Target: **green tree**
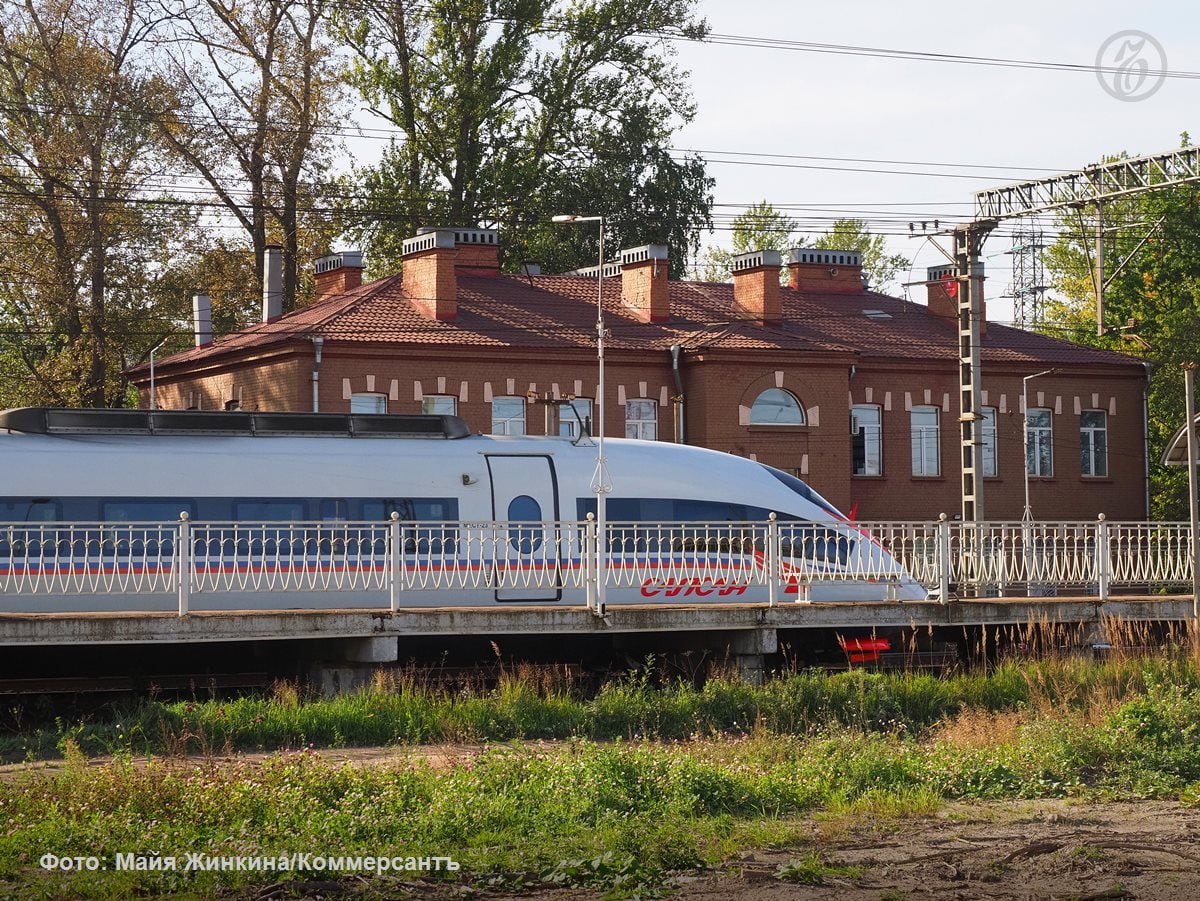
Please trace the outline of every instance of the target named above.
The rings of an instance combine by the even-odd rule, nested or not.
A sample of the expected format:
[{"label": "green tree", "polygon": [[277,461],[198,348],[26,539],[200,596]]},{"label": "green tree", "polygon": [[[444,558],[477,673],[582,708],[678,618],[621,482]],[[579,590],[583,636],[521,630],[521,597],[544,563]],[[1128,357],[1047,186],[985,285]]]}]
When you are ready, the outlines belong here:
[{"label": "green tree", "polygon": [[893,288],[896,277],[911,268],[911,260],[901,254],[888,254],[885,239],[882,235],[873,235],[868,231],[866,221],[855,219],[840,219],[835,221],[829,231],[816,239],[813,246],[819,249],[856,251],[862,254],[863,271],[872,290],[886,292]]},{"label": "green tree", "polygon": [[6,252],[0,259],[0,319],[3,325],[3,400],[8,404],[36,402],[91,406],[120,405],[125,396],[121,370],[160,313],[149,289],[155,269],[168,256],[172,224],[181,214],[165,205],[146,206],[142,187],[164,173],[166,162],[149,124],[154,102],[170,90],[142,64],[147,42],[157,24],[138,0],[26,0],[0,6],[0,191],[5,199],[0,234]]},{"label": "green tree", "polygon": [[1060,236],[1046,251],[1045,262],[1054,294],[1047,300],[1044,329],[1050,334],[1139,356],[1151,365],[1152,375],[1148,394],[1151,483],[1151,514],[1154,518],[1185,519],[1188,512],[1185,467],[1163,467],[1159,462],[1171,437],[1186,420],[1181,364],[1200,360],[1200,187],[1182,186],[1105,203],[1106,246],[1105,335],[1096,336],[1094,284],[1091,269],[1096,218],[1094,209],[1073,212],[1060,217]]},{"label": "green tree", "polygon": [[[706,253],[701,278],[706,281],[727,281],[731,276],[730,264],[733,257],[743,253],[762,250],[776,250],[782,252],[804,243],[794,237],[799,228],[799,223],[764,200],[751,206],[733,219],[731,231],[731,248],[710,246]],[[785,269],[781,274],[781,281],[786,283],[787,278]]]},{"label": "green tree", "polygon": [[165,0],[172,12],[173,34],[163,58],[167,75],[176,86],[175,103],[163,104],[156,119],[160,134],[181,162],[207,182],[228,215],[243,229],[254,254],[253,287],[260,293],[265,249],[272,242],[283,247],[283,307],[291,311],[304,293],[300,264],[315,243],[327,250],[327,236],[315,208],[330,201],[333,187],[327,177],[337,145],[329,125],[343,122],[345,86],[336,52],[328,33],[333,0]]},{"label": "green tree", "polygon": [[655,242],[673,247],[672,270],[679,274],[697,247],[699,230],[710,222],[712,182],[698,157],[675,158],[669,151],[672,134],[695,115],[685,74],[676,67],[669,36],[703,34],[707,26],[695,17],[696,0],[588,0],[398,0],[376,4],[347,4],[341,33],[356,57],[349,78],[373,110],[401,131],[378,164],[355,174],[356,198],[348,212],[359,220],[353,233],[368,247],[374,275],[399,268],[402,241],[422,225],[495,225],[505,229],[504,264],[511,265],[533,258],[557,270],[591,264],[596,258],[596,230],[549,225],[554,214],[575,213],[607,216],[609,247]]}]

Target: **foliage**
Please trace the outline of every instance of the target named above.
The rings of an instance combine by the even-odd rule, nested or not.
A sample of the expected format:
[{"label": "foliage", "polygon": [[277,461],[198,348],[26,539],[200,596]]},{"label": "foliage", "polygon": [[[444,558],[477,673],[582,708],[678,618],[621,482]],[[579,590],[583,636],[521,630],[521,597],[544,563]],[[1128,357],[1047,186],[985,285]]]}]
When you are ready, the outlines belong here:
[{"label": "foliage", "polygon": [[544,873],[542,878],[546,883],[574,887],[591,887],[604,889],[603,899],[659,898],[666,896],[661,886],[666,875],[660,868],[646,864],[634,857],[618,858],[611,850],[595,857],[561,861]]},{"label": "foliage", "polygon": [[830,879],[844,879],[855,880],[861,877],[863,868],[856,866],[847,866],[827,863],[819,854],[813,853],[804,858],[794,860],[779,867],[775,877],[782,881],[816,886],[825,884]]},{"label": "foliage", "polygon": [[260,0],[251,4],[229,0],[168,0],[170,53],[161,54],[166,75],[175,86],[173,102],[161,104],[155,115],[156,130],[178,160],[211,187],[226,213],[243,229],[255,256],[249,289],[261,297],[263,260],[268,243],[279,243],[283,251],[282,283],[284,311],[294,308],[304,289],[298,263],[326,251],[332,235],[320,205],[329,204],[334,186],[325,179],[337,146],[327,125],[343,120],[345,88],[335,46],[328,32],[332,0]]},{"label": "foliage", "polygon": [[0,238],[7,249],[0,264],[0,326],[7,335],[0,361],[0,398],[7,404],[120,405],[126,392],[120,372],[127,361],[159,338],[155,334],[167,316],[155,287],[157,270],[170,255],[180,235],[174,226],[189,219],[173,208],[168,197],[158,207],[145,204],[144,187],[164,172],[166,163],[148,123],[156,101],[171,90],[144,65],[145,44],[156,23],[141,3],[97,0],[25,0],[0,9],[0,186],[3,190]]},{"label": "foliage", "polygon": [[1170,439],[1186,419],[1182,364],[1197,361],[1200,330],[1200,188],[1188,185],[1111,201],[1105,204],[1106,251],[1105,336],[1096,336],[1096,299],[1091,269],[1096,217],[1094,208],[1065,214],[1060,221],[1061,235],[1046,251],[1045,264],[1055,293],[1046,303],[1045,330],[1054,335],[1140,357],[1153,367],[1148,395],[1151,481],[1151,519],[1187,519],[1186,467],[1164,467],[1160,462]]},{"label": "foliage", "polygon": [[867,222],[855,219],[838,219],[832,226],[830,230],[816,240],[813,246],[820,249],[855,251],[862,253],[862,267],[872,289],[886,293],[893,288],[895,277],[911,268],[911,261],[902,255],[887,253],[885,238],[881,235],[872,235],[867,229]]},{"label": "foliage", "polygon": [[298,698],[294,690],[224,701],[142,702],[109,719],[70,724],[0,738],[0,754],[12,757],[52,754],[69,739],[88,753],[218,753],[228,749],[272,750],[287,747],[404,744],[443,741],[495,741],[581,738],[682,740],[700,736],[758,733],[805,736],[835,727],[922,737],[962,711],[1083,711],[1137,697],[1158,685],[1200,688],[1200,672],[1185,658],[1165,657],[1145,660],[1009,662],[986,674],[964,674],[942,679],[925,674],[809,671],[775,678],[758,687],[715,677],[699,688],[683,682],[660,687],[641,678],[620,679],[603,686],[594,697],[582,697],[573,686],[508,675],[492,690],[458,692],[406,680],[331,699]]},{"label": "foliage", "polygon": [[[612,897],[653,897],[667,870],[696,867],[769,842],[797,848],[812,834],[801,819],[816,810],[876,810],[901,818],[910,810],[928,811],[929,799],[1194,798],[1200,778],[1200,743],[1192,740],[1200,712],[1200,693],[1192,687],[1160,686],[1114,706],[1108,716],[1091,720],[1062,708],[980,748],[944,739],[831,727],[806,736],[718,737],[672,744],[572,742],[484,747],[454,766],[437,770],[415,758],[378,766],[336,765],[308,752],[279,754],[262,762],[193,766],[155,760],[140,767],[121,754],[110,764],[96,767],[74,754],[62,770],[33,770],[0,786],[0,873],[13,874],[6,888],[27,887],[58,898],[106,893],[110,898],[184,889],[204,893],[253,880],[278,880],[279,873],[112,872],[46,875],[34,865],[42,854],[107,856],[135,849],[182,857],[187,852],[275,856],[287,853],[446,855],[462,863],[461,879],[535,871],[552,883],[606,888]],[[857,877],[856,871],[810,855],[781,869],[781,878],[813,884]]]},{"label": "foliage", "polygon": [[[748,208],[733,220],[731,234],[731,248],[709,246],[700,278],[707,281],[726,281],[731,277],[730,262],[733,256],[757,250],[777,250],[782,252],[804,245],[804,238],[796,236],[801,224],[764,200]],[[812,243],[815,248],[861,252],[863,261],[863,269],[873,290],[888,291],[897,275],[911,267],[911,261],[901,255],[887,254],[885,237],[870,234],[864,221],[853,219],[839,219]],[[787,284],[788,276],[785,269],[780,275],[782,283]]]},{"label": "foliage", "polygon": [[[800,225],[798,221],[777,210],[764,199],[761,203],[752,205],[733,219],[731,234],[731,249],[711,245],[707,250],[701,278],[706,281],[727,281],[731,276],[730,262],[734,256],[744,253],[762,250],[776,250],[782,252],[803,243],[794,237]],[[786,270],[781,273],[781,281],[787,283]]]},{"label": "foliage", "polygon": [[699,230],[710,222],[712,184],[699,157],[674,158],[669,151],[671,136],[695,114],[684,73],[676,68],[668,35],[702,35],[707,26],[695,16],[695,0],[599,0],[585,5],[553,0],[404,0],[386,4],[348,5],[343,11],[342,36],[356,55],[349,79],[371,108],[401,132],[378,165],[358,172],[357,235],[369,248],[373,275],[398,269],[402,242],[421,225],[495,225],[504,229],[503,264],[512,265],[536,258],[554,272],[589,265],[597,258],[596,230],[549,225],[553,214],[570,213],[606,216],[611,248],[663,242],[671,246],[673,272],[682,272]]}]

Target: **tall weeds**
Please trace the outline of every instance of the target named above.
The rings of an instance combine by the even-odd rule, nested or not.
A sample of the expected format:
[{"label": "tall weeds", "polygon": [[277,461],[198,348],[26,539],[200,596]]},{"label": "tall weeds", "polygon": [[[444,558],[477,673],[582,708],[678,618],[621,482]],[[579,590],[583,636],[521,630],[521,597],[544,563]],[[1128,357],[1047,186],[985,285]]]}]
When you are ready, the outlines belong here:
[{"label": "tall weeds", "polygon": [[[988,667],[940,677],[918,672],[808,671],[777,675],[758,687],[724,675],[699,685],[683,681],[663,683],[646,668],[589,691],[573,671],[524,666],[507,666],[491,685],[466,677],[450,684],[418,669],[380,673],[367,689],[330,699],[309,696],[291,683],[276,683],[268,694],[223,701],[171,702],[146,701],[101,719],[0,736],[0,753],[12,758],[60,754],[68,740],[87,754],[115,753],[217,756],[235,750],[266,750],[439,742],[462,743],[565,738],[676,740],[725,734],[810,735],[836,728],[921,737],[965,715],[997,727],[1054,716],[1078,724],[1099,723],[1115,706],[1155,690],[1177,686],[1190,691],[1200,686],[1200,668],[1187,652],[1162,652],[1149,656],[1121,650],[1100,660],[1044,649],[1036,658],[1023,651],[1007,655]],[[1037,639],[1044,645],[1053,637],[1043,630]],[[965,736],[973,729],[964,719],[960,727]]]}]

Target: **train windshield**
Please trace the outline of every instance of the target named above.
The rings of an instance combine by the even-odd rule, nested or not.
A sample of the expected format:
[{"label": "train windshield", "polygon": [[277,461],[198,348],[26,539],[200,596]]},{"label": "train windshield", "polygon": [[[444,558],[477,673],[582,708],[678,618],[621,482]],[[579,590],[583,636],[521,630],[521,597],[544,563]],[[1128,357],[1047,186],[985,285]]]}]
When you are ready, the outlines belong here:
[{"label": "train windshield", "polygon": [[759,464],[768,472],[792,491],[820,508],[829,514],[831,518],[844,521],[845,517],[841,514],[823,497],[801,480],[783,471],[765,464]]}]

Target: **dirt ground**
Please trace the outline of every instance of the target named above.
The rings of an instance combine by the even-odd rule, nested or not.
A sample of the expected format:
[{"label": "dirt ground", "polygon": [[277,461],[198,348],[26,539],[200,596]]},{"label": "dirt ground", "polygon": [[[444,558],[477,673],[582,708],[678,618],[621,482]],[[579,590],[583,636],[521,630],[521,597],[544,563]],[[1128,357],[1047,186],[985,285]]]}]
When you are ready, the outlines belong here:
[{"label": "dirt ground", "polygon": [[683,878],[674,897],[682,899],[844,899],[882,901],[925,898],[970,899],[1138,899],[1158,901],[1200,899],[1200,810],[1156,802],[1078,805],[1061,802],[950,805],[933,817],[882,826],[867,822],[835,821],[814,822],[814,844],[798,856],[817,851],[831,864],[862,867],[862,875],[856,880],[827,878],[822,886],[791,885],[776,878],[780,867],[797,858],[797,848],[750,854],[713,873]]},{"label": "dirt ground", "polygon": [[[782,901],[786,899],[868,901],[915,901],[921,899],[1032,901],[1036,899],[1141,899],[1145,901],[1200,901],[1200,808],[1165,802],[1110,803],[1040,802],[951,803],[932,816],[895,821],[813,817],[811,840],[798,847],[754,850],[706,871],[672,874],[664,889],[668,897],[685,901]],[[432,881],[420,882],[358,877],[301,884],[289,883],[258,888],[237,898],[264,900],[279,898],[394,898],[448,901],[470,897],[499,901],[528,897],[543,901],[581,901],[601,898],[603,890],[526,886],[517,891]],[[328,760],[363,765],[385,765],[411,758],[415,749],[371,748],[320,752]],[[817,876],[817,885],[781,880],[780,869],[816,854],[829,869]],[[434,766],[449,766],[478,752],[478,746],[445,745],[421,749],[420,754]],[[32,767],[53,773],[61,762],[0,766],[0,781]],[[220,764],[262,756],[205,759]],[[858,868],[847,875],[838,875],[838,868]]]},{"label": "dirt ground", "polygon": [[[666,897],[680,901],[916,901],[926,899],[1029,901],[1096,901],[1118,899],[1149,901],[1189,901],[1200,898],[1200,810],[1162,802],[1087,804],[1051,801],[951,804],[934,816],[895,824],[813,819],[813,843],[801,847],[750,852],[709,871],[675,874],[664,888]],[[406,898],[442,901],[467,896],[494,901],[531,898],[537,901],[582,901],[602,898],[603,890],[528,887],[516,893],[483,889],[473,893],[434,884],[352,885],[344,883],[323,885],[302,897],[323,898],[352,896]],[[861,867],[858,878],[824,876],[816,886],[780,880],[779,869],[816,852],[831,867]]]}]

